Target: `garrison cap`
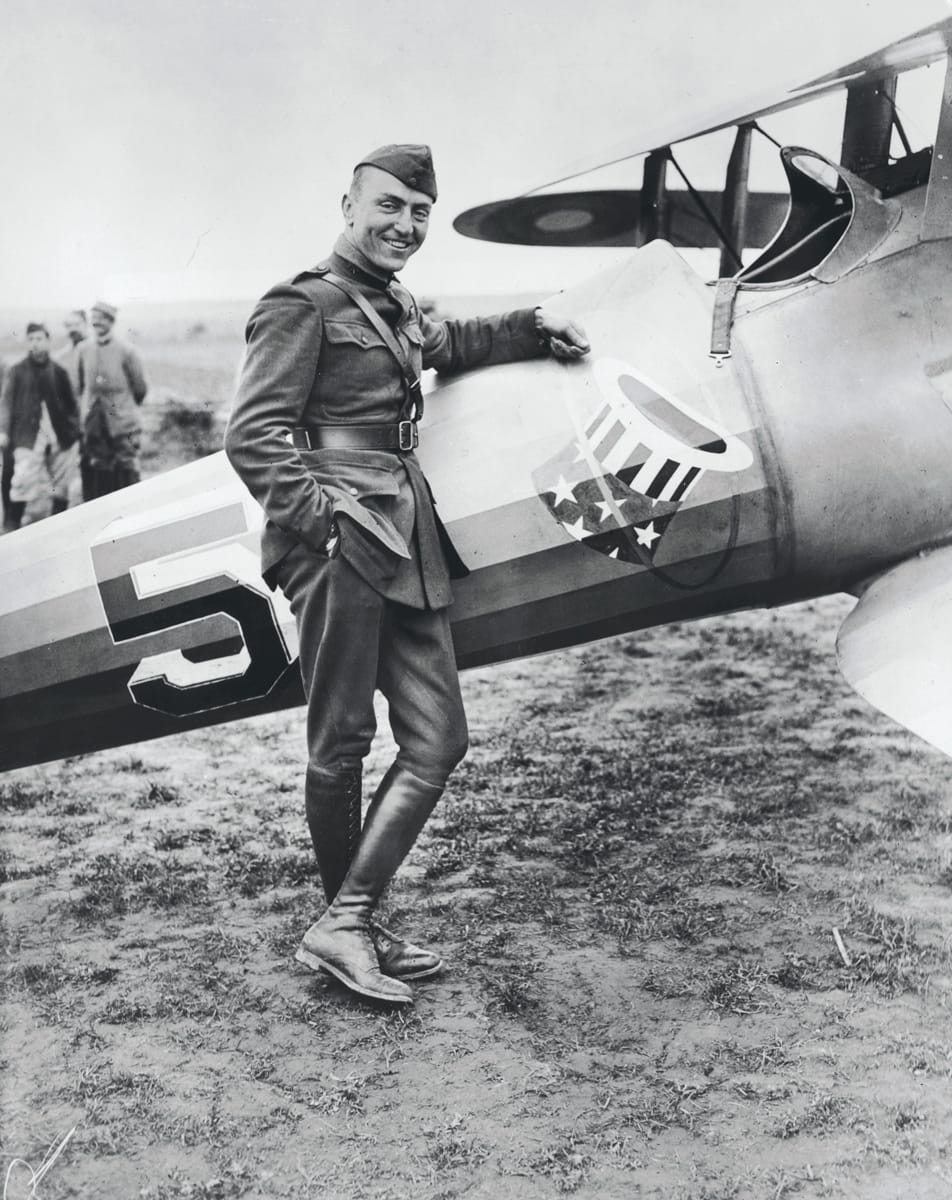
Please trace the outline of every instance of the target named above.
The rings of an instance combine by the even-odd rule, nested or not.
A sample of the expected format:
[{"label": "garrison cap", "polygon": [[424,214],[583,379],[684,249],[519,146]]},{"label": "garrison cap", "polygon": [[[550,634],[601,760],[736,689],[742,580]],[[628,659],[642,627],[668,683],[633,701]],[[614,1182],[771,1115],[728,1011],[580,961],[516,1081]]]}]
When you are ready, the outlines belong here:
[{"label": "garrison cap", "polygon": [[103,314],[112,321],[115,321],[118,311],[116,307],[104,301],[98,301],[92,305],[91,312]]},{"label": "garrison cap", "polygon": [[437,188],[430,147],[422,144],[388,144],[374,151],[359,162],[355,167],[355,171],[362,166],[374,166],[394,176],[411,189],[421,191],[430,196],[435,202],[437,198]]},{"label": "garrison cap", "polygon": [[45,324],[38,322],[29,322],[26,328],[26,334],[28,335],[35,333],[42,333],[49,337],[49,331]]}]

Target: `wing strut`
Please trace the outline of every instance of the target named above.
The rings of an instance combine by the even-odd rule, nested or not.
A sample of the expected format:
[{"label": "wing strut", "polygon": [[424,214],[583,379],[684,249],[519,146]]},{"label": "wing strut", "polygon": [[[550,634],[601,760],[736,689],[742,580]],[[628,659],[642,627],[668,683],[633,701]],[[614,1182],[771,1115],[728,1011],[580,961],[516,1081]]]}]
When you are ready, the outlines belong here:
[{"label": "wing strut", "polygon": [[740,255],[728,239],[722,227],[715,217],[711,209],[702,196],[692,184],[671,151],[671,147],[667,147],[665,151],[668,158],[680,176],[692,198],[723,247],[722,255],[729,254],[737,264],[735,270],[740,270],[743,264]]},{"label": "wing strut", "polygon": [[738,126],[726,173],[722,210],[725,221],[725,228],[720,257],[719,274],[722,278],[733,274],[744,265],[733,248],[746,246],[748,184],[751,141],[754,128],[753,122]]},{"label": "wing strut", "polygon": [[847,87],[847,99],[840,161],[841,165],[856,174],[863,176],[868,172],[887,165],[894,121],[897,77],[893,74],[875,83],[861,83]]},{"label": "wing strut", "polygon": [[669,239],[670,213],[666,188],[666,170],[668,159],[668,148],[651,151],[646,159],[643,168],[643,178],[640,201],[640,218],[637,243],[640,246],[658,238]]}]

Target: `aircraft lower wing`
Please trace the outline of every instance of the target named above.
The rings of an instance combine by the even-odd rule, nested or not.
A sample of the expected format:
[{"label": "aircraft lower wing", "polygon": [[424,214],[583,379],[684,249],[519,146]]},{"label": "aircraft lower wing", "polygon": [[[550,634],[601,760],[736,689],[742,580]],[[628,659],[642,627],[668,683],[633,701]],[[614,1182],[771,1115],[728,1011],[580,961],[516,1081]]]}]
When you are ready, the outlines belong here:
[{"label": "aircraft lower wing", "polygon": [[948,668],[952,658],[952,547],[946,547],[908,560],[874,580],[843,624],[836,641],[839,664],[847,681],[872,705],[946,754],[952,755],[952,674]]}]

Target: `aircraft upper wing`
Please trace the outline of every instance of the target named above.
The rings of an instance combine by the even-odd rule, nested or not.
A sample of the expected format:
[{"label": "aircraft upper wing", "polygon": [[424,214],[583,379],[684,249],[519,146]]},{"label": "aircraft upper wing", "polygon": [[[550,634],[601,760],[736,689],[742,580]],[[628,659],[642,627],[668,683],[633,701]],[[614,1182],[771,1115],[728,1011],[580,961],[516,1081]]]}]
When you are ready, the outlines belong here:
[{"label": "aircraft upper wing", "polygon": [[564,181],[598,168],[729,127],[743,124],[803,103],[851,83],[876,81],[890,74],[904,72],[943,58],[952,44],[952,18],[946,18],[804,84],[761,94],[708,113],[703,118],[689,121],[678,118],[641,131],[636,136],[600,149],[559,166],[545,182],[529,189],[526,194]]},{"label": "aircraft upper wing", "polygon": [[948,755],[952,752],[952,547],[946,547],[907,561],[880,576],[869,587],[843,624],[837,638],[837,658],[845,678],[869,703]]}]

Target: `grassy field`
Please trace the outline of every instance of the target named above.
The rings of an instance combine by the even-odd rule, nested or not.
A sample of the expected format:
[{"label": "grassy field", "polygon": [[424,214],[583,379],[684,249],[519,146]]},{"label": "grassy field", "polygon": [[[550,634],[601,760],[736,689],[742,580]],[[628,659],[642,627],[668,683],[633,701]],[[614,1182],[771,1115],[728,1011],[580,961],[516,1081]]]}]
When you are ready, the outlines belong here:
[{"label": "grassy field", "polygon": [[[416,1005],[396,1014],[363,1003],[292,961],[299,935],[321,908],[302,810],[303,722],[298,710],[11,773],[0,778],[0,893],[4,951],[2,1153],[39,1171],[44,1155],[71,1137],[36,1189],[37,1196],[156,1200],[331,1197],[343,1200],[527,1200],[564,1195],[613,1200],[780,1200],[785,1197],[944,1200],[952,1193],[952,765],[857,699],[836,672],[832,642],[851,601],[833,599],[663,628],[464,676],[473,747],[387,900],[394,924],[445,953],[447,974],[415,988]],[[187,410],[155,445],[154,466],[211,445],[235,359],[197,337],[150,351],[153,378]],[[4,1200],[30,1195],[31,1170],[12,1165]],[[381,736],[370,761],[370,788],[386,767],[392,748]]]}]

